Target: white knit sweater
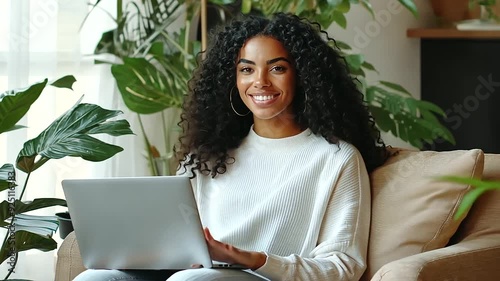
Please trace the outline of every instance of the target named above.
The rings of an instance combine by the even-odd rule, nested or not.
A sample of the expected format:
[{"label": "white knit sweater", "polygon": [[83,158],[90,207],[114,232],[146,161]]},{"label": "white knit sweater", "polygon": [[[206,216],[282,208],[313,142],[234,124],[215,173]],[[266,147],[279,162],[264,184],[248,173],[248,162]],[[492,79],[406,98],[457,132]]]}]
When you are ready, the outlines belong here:
[{"label": "white knit sweater", "polygon": [[338,144],[329,144],[324,138],[313,134],[309,129],[295,136],[278,139],[271,139],[260,137],[251,129],[248,135],[238,149],[232,152],[235,162],[227,167],[227,172],[214,178],[198,174],[192,182],[203,225],[209,228],[215,239],[246,250],[266,252],[267,262],[255,272],[272,280],[304,280],[331,281],[359,280],[366,267],[366,257],[370,220],[370,193],[368,176],[362,157],[355,147],[341,140]]}]

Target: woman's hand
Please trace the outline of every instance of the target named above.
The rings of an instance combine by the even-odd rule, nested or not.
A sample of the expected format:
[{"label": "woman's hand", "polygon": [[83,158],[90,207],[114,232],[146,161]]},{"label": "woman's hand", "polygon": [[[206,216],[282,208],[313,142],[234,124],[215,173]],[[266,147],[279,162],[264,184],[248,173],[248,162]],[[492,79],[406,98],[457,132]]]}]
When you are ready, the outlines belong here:
[{"label": "woman's hand", "polygon": [[204,233],[207,243],[210,255],[212,259],[217,261],[224,262],[231,264],[237,264],[242,265],[250,269],[255,270],[265,264],[267,257],[264,253],[259,252],[245,251],[237,248],[231,245],[223,243],[214,239],[211,234],[208,228],[204,228]]}]

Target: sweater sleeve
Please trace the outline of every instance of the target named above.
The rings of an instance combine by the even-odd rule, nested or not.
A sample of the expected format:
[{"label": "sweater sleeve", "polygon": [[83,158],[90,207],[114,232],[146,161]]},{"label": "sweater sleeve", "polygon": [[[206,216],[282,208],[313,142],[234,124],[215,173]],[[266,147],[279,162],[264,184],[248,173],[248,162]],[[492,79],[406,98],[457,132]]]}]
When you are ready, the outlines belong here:
[{"label": "sweater sleeve", "polygon": [[366,268],[366,259],[370,222],[370,192],[368,175],[363,161],[359,153],[349,159],[341,172],[331,195],[319,233],[317,245],[307,258],[296,255],[284,257],[266,253],[267,257],[266,263],[254,272],[272,280],[276,280],[355,281],[359,280]]}]

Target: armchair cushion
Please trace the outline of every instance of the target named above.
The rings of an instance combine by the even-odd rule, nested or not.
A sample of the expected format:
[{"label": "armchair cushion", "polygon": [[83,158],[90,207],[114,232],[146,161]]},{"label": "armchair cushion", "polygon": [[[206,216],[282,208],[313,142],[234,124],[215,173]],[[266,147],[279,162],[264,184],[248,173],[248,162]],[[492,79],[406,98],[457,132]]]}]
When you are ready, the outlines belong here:
[{"label": "armchair cushion", "polygon": [[447,182],[437,181],[432,177],[450,175],[481,178],[484,164],[484,155],[481,150],[476,149],[467,151],[459,150],[446,152],[399,150],[382,166],[371,173],[372,203],[372,216],[368,257],[368,267],[362,280],[368,280],[384,265],[394,260],[446,246],[448,242],[460,225],[461,220],[454,220],[453,216],[464,195],[471,187],[466,185]]},{"label": "armchair cushion", "polygon": [[469,240],[455,245],[418,254],[397,260],[384,265],[375,275],[371,281],[449,281],[453,280],[470,281],[498,281],[500,274],[500,267],[496,266],[500,263],[500,247],[499,243],[500,235],[492,236]]}]

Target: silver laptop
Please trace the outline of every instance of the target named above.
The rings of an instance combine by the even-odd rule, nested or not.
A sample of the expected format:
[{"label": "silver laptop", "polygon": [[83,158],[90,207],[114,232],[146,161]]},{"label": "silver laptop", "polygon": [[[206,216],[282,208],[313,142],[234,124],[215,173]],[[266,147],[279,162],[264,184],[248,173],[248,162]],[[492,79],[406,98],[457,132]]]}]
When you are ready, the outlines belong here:
[{"label": "silver laptop", "polygon": [[182,176],[159,176],[151,177],[84,179],[69,179],[61,181],[85,268],[95,269],[186,269],[195,264],[199,264],[206,268],[214,267],[221,268],[242,268],[225,264],[214,264],[210,258],[204,236],[202,227],[189,178]]}]

